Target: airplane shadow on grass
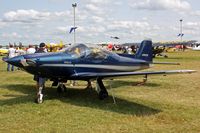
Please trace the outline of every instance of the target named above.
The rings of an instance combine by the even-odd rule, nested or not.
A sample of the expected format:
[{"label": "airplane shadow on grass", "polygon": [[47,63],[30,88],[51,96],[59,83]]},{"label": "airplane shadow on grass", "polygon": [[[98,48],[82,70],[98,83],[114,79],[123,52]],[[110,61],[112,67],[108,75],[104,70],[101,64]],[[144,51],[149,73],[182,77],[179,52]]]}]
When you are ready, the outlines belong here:
[{"label": "airplane shadow on grass", "polygon": [[[117,104],[113,104],[113,99],[110,95],[107,99],[103,100],[99,100],[96,91],[95,91],[91,89],[86,89],[68,88],[67,91],[61,94],[56,93],[56,89],[47,87],[44,91],[45,94],[44,99],[44,104],[43,102],[44,105],[46,100],[47,101],[57,99],[65,103],[69,103],[73,105],[87,107],[103,110],[113,112],[124,114],[140,116],[147,116],[156,114],[160,112],[161,112],[161,110],[155,109],[138,103],[115,97]],[[0,104],[1,106],[6,105],[11,106],[11,105],[27,103],[33,104],[36,92],[35,87],[32,85],[16,84],[18,85],[8,85],[0,86],[1,87],[6,88],[11,91],[15,91],[23,94],[15,95],[4,95],[2,96],[9,98],[7,99],[0,100]]]},{"label": "airplane shadow on grass", "polygon": [[107,80],[103,82],[107,83],[107,85],[105,87],[109,89],[111,86],[112,89],[116,89],[122,86],[128,86],[132,87],[143,86],[152,87],[156,87],[161,86],[159,84],[147,82],[143,84],[139,84],[142,82],[140,81],[141,82],[135,81],[129,81],[115,80],[110,80],[112,81]]}]

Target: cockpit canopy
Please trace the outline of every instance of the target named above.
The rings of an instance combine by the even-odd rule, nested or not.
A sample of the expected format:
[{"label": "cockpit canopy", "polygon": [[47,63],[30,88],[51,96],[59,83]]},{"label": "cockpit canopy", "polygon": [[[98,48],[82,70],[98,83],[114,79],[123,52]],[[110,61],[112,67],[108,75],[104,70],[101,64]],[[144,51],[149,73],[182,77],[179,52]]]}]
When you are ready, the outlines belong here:
[{"label": "cockpit canopy", "polygon": [[84,56],[85,55],[88,50],[89,52],[89,49],[86,45],[82,44],[75,44],[77,45],[73,45],[69,47],[65,50],[65,53],[69,54],[73,57],[77,57]]},{"label": "cockpit canopy", "polygon": [[83,58],[88,58],[99,59],[103,59],[107,58],[108,55],[112,55],[113,53],[110,52],[99,48],[93,47],[89,47],[84,44],[75,44],[77,45],[73,45],[69,47],[65,50],[65,53],[69,54],[73,57],[78,58],[82,57]]}]

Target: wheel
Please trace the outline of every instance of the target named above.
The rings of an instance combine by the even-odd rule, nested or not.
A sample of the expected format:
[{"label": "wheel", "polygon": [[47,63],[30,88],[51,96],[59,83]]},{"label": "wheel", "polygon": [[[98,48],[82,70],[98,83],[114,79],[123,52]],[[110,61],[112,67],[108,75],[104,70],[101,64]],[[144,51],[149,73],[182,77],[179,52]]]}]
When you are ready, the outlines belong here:
[{"label": "wheel", "polygon": [[43,103],[43,94],[39,94],[35,100],[35,102],[39,104]]},{"label": "wheel", "polygon": [[57,92],[60,93],[66,92],[66,86],[64,84],[60,84],[57,88]]},{"label": "wheel", "polygon": [[108,97],[108,93],[103,91],[100,91],[99,94],[99,99],[102,100],[103,100]]},{"label": "wheel", "polygon": [[57,92],[60,93],[62,93],[62,89],[61,86],[58,86],[57,88]]},{"label": "wheel", "polygon": [[44,103],[42,102],[44,101],[39,98],[37,98],[37,103],[39,104]]}]

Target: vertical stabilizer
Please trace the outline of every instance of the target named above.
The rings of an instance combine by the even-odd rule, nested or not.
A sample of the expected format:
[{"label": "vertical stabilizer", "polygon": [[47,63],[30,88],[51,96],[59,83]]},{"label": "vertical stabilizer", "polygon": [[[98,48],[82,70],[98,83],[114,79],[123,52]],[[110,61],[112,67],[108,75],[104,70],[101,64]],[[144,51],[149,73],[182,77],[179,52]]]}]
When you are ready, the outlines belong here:
[{"label": "vertical stabilizer", "polygon": [[140,46],[135,55],[135,58],[144,60],[150,62],[152,62],[152,41],[150,40],[146,40],[142,41],[142,42]]}]

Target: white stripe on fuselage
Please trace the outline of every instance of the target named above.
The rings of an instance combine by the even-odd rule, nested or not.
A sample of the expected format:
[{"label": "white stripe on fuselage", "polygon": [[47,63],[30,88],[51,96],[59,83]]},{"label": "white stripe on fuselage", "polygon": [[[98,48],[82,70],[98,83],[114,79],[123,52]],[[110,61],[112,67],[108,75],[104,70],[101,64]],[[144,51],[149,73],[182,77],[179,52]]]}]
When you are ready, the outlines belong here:
[{"label": "white stripe on fuselage", "polygon": [[123,71],[131,71],[143,69],[149,68],[149,66],[131,66],[115,65],[105,65],[89,64],[44,64],[40,66],[43,67],[74,67],[85,68],[89,68],[104,69],[116,70]]}]

